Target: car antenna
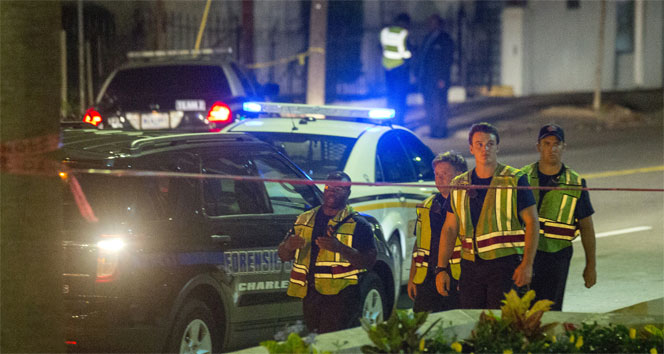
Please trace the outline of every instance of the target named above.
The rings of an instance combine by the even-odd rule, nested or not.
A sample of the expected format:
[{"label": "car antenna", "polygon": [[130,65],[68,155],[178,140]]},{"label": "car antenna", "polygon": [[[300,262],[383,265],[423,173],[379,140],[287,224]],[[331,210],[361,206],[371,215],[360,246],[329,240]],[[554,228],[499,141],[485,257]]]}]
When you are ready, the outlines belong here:
[{"label": "car antenna", "polygon": [[291,118],[292,127],[292,131],[294,131],[299,130],[296,125],[294,121],[294,118]]}]

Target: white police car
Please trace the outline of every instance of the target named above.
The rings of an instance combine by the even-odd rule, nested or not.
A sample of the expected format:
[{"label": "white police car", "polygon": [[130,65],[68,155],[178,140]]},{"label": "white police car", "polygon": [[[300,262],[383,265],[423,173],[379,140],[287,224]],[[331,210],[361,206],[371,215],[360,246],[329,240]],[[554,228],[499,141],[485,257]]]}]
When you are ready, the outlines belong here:
[{"label": "white police car", "polygon": [[415,239],[413,232],[416,219],[415,206],[434,191],[434,175],[431,163],[435,155],[411,130],[388,123],[394,114],[393,110],[349,107],[257,102],[244,103],[244,111],[268,113],[273,116],[242,120],[228,126],[221,132],[247,132],[262,140],[270,143],[287,156],[315,180],[325,179],[328,172],[341,169],[351,176],[353,182],[376,183],[400,183],[400,186],[381,186],[353,185],[349,201],[356,210],[375,216],[382,225],[384,235],[396,259],[396,265],[402,267],[394,272],[400,275],[400,283],[406,285],[410,268],[410,254]]}]

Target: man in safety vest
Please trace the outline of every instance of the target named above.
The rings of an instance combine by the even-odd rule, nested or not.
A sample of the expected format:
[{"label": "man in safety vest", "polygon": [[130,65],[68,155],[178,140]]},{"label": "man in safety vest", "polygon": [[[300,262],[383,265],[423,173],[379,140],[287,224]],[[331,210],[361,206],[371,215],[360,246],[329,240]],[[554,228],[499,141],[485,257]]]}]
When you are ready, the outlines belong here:
[{"label": "man in safety vest", "polygon": [[505,294],[515,287],[522,288],[531,282],[533,263],[537,248],[539,230],[535,200],[531,190],[515,187],[529,187],[526,175],[518,169],[499,163],[497,159],[499,136],[497,129],[487,122],[472,125],[469,133],[470,153],[475,157],[476,168],[457,177],[452,182],[452,190],[445,208],[447,214],[441,235],[436,282],[438,292],[447,297],[450,290],[450,279],[446,271],[458,236],[462,243],[461,276],[459,282],[460,307],[470,309],[499,309]]},{"label": "man in safety vest", "polygon": [[[351,186],[345,185],[327,184],[324,189],[323,204],[299,215],[292,229],[278,248],[278,254],[283,262],[294,260],[287,292],[289,296],[302,298],[304,319],[309,332],[325,333],[348,328],[354,320],[353,316],[359,313],[360,297],[358,282],[358,274],[372,267],[376,259],[377,251],[370,224],[353,210],[347,203]],[[327,180],[334,181],[351,182],[350,177],[342,171],[334,171],[327,176]]]},{"label": "man in safety vest", "polygon": [[595,233],[592,217],[594,210],[591,204],[588,192],[578,188],[585,188],[586,184],[579,174],[562,163],[562,156],[566,146],[564,132],[560,126],[553,124],[547,124],[540,129],[537,146],[540,156],[539,161],[521,168],[528,176],[531,186],[556,187],[572,187],[573,189],[540,190],[535,193],[539,215],[540,230],[538,247],[533,268],[533,279],[531,287],[536,293],[536,299],[547,299],[553,301],[552,310],[562,311],[564,292],[573,251],[572,240],[580,234],[586,261],[583,277],[587,288],[592,287],[596,282]]},{"label": "man in safety vest", "polygon": [[395,109],[395,118],[396,124],[403,125],[404,121],[409,83],[410,76],[408,62],[412,55],[409,49],[409,34],[408,29],[410,25],[410,18],[407,13],[402,13],[395,17],[393,24],[382,29],[380,36],[380,42],[383,50],[382,63],[385,70],[385,75],[388,107]]},{"label": "man in safety vest", "polygon": [[436,292],[434,270],[437,263],[439,237],[446,216],[443,212],[443,207],[450,193],[449,186],[453,178],[462,173],[467,171],[467,165],[464,158],[459,154],[449,151],[436,156],[432,162],[438,192],[425,199],[423,203],[417,206],[417,221],[415,229],[416,242],[414,246],[409,280],[407,289],[409,297],[414,300],[413,311],[418,312],[426,311],[436,312],[454,309],[458,308],[457,283],[460,273],[460,257],[461,243],[457,240],[448,273],[451,278],[449,297],[443,297]]}]

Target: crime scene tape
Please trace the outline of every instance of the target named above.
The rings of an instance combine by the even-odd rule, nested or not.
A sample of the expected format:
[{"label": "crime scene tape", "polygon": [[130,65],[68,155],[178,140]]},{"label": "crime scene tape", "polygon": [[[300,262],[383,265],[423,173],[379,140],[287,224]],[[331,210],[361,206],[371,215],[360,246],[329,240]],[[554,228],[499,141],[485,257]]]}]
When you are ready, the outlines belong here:
[{"label": "crime scene tape", "polygon": [[[272,182],[308,185],[315,185],[324,184],[332,186],[367,186],[384,187],[388,186],[395,187],[437,188],[438,186],[434,184],[418,184],[383,182],[351,182],[335,180],[314,180],[304,179],[270,178],[255,176],[229,175],[174,172],[162,171],[134,170],[122,170],[116,169],[112,170],[100,169],[70,169],[69,173],[94,174],[107,175],[119,177],[131,176],[134,177],[169,177],[203,179],[225,179],[239,181]],[[611,188],[603,187],[564,187],[542,186],[497,186],[475,185],[445,185],[440,187],[455,189],[505,189],[528,190],[572,190],[595,191],[619,191],[642,192],[664,192],[664,188],[635,188],[615,187]]]},{"label": "crime scene tape", "polygon": [[256,69],[267,68],[273,66],[284,64],[294,61],[298,61],[298,65],[305,65],[305,58],[315,53],[320,54],[325,54],[325,49],[318,47],[310,47],[307,51],[283,58],[271,61],[250,64],[244,65],[250,69]]}]

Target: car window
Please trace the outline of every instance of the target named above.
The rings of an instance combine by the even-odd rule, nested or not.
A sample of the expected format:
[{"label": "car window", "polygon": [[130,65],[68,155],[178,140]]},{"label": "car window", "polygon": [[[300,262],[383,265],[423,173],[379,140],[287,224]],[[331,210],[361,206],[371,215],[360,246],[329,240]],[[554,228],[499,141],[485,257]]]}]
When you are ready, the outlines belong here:
[{"label": "car window", "polygon": [[325,179],[329,172],[339,170],[343,170],[345,166],[356,139],[333,136],[304,134],[264,133],[252,133],[251,134],[272,145],[285,155],[313,179]]},{"label": "car window", "polygon": [[181,99],[191,99],[200,97],[213,96],[220,98],[231,96],[231,92],[228,81],[222,67],[211,65],[175,65],[171,66],[162,66],[131,68],[118,71],[112,79],[105,92],[108,97],[116,98],[177,97]]},{"label": "car window", "polygon": [[[218,216],[244,214],[258,214],[271,213],[266,191],[262,182],[243,180],[237,180],[225,178],[205,178],[203,182],[203,198],[205,211],[208,216]],[[209,175],[256,176],[254,163],[239,155],[223,156],[217,153],[202,156],[203,167],[202,174]]]},{"label": "car window", "polygon": [[376,166],[377,169],[381,169],[380,173],[376,171],[376,176],[383,175],[383,182],[413,182],[417,180],[410,158],[406,154],[398,138],[394,131],[390,131],[383,135],[380,139],[377,146],[377,156],[380,162]]},{"label": "car window", "polygon": [[431,150],[414,135],[406,131],[398,131],[397,133],[415,170],[417,174],[418,180],[423,180],[430,181],[434,180],[434,172],[431,163],[435,157]]},{"label": "car window", "polygon": [[[275,214],[299,214],[319,204],[312,185],[294,184],[286,182],[272,182],[266,181],[265,186],[271,203],[272,209]],[[252,158],[258,171],[260,177],[272,179],[300,179],[301,177],[276,154],[254,156]]]},{"label": "car window", "polygon": [[[156,176],[150,177],[113,176],[89,174],[76,174],[68,179],[63,199],[63,216],[66,227],[72,227],[85,221],[73,194],[77,189],[71,185],[77,183],[94,216],[102,223],[106,221],[116,223],[139,221],[139,222],[165,220],[169,218],[180,218],[192,215],[197,206],[196,196],[197,184],[195,179]],[[178,153],[151,155],[140,161],[133,161],[132,165],[138,170],[145,170],[159,172],[181,172],[198,173],[197,159],[192,154]]]}]

